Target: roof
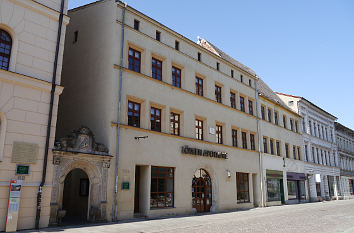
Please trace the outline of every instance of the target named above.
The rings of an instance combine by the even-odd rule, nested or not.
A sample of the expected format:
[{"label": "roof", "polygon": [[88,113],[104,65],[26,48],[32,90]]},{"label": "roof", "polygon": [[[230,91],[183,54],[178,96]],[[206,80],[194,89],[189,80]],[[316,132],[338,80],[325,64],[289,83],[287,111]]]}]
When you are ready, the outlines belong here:
[{"label": "roof", "polygon": [[300,96],[296,96],[282,93],[276,92],[276,94],[281,95],[282,95],[295,98],[300,98],[300,99],[305,101],[307,102],[314,107],[318,109],[326,114],[330,116],[336,120],[337,118],[337,117],[333,115],[321,108],[305,98]]},{"label": "roof", "polygon": [[256,75],[255,71],[239,62],[225,53],[217,47],[205,39],[202,39],[198,41],[198,43],[199,45],[204,48],[215,54],[221,58],[225,60],[239,68],[249,73],[254,76],[256,76]]},{"label": "roof", "polygon": [[299,115],[298,114],[288,107],[279,97],[261,78],[258,78],[257,81],[257,88],[260,95],[283,107],[297,115]]},{"label": "roof", "polygon": [[342,131],[346,133],[352,137],[354,137],[354,131],[351,129],[337,122],[335,122],[335,130],[338,131]]}]

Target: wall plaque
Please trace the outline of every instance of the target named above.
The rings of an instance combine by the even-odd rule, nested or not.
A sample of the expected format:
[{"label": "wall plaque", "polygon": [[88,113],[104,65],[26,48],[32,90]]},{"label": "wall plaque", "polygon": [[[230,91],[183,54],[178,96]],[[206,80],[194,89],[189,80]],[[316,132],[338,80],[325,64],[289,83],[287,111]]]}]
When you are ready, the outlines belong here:
[{"label": "wall plaque", "polygon": [[19,165],[19,163],[16,167],[16,175],[29,175],[29,165]]},{"label": "wall plaque", "polygon": [[38,144],[29,143],[19,142],[14,142],[13,145],[12,154],[12,158],[11,162],[18,163],[24,163],[26,164],[35,163],[37,158],[39,148]]},{"label": "wall plaque", "polygon": [[122,190],[129,190],[130,186],[130,183],[128,182],[122,182]]}]

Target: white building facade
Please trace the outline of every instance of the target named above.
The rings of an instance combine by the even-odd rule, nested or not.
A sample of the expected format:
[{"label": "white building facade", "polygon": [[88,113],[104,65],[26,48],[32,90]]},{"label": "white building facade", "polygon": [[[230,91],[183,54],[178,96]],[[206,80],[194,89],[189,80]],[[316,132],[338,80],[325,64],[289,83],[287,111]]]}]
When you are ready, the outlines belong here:
[{"label": "white building facade", "polygon": [[301,128],[303,132],[303,146],[305,166],[305,172],[307,175],[307,181],[309,188],[310,201],[317,201],[334,199],[338,199],[340,187],[339,188],[340,172],[339,163],[336,143],[334,122],[337,118],[329,113],[320,108],[309,101],[302,97],[294,96],[278,93],[278,96],[292,109],[303,117],[301,124]]},{"label": "white building facade", "polygon": [[[50,197],[53,165],[51,149],[54,143],[56,120],[59,96],[63,89],[60,85],[61,70],[66,26],[69,22],[69,17],[66,16],[67,0],[0,0],[0,7],[0,153],[0,231],[5,231],[5,224],[14,226],[13,230],[34,228],[35,226],[44,227],[48,226],[50,211]],[[21,194],[19,202],[18,217],[14,223],[14,218],[7,218],[9,198],[9,187],[12,179],[22,182]],[[37,199],[40,192],[41,198]]]},{"label": "white building facade", "polygon": [[340,184],[341,188],[341,196],[345,199],[354,198],[354,131],[350,129],[339,123],[335,123],[336,138],[338,151],[339,161],[340,166],[341,180]]}]

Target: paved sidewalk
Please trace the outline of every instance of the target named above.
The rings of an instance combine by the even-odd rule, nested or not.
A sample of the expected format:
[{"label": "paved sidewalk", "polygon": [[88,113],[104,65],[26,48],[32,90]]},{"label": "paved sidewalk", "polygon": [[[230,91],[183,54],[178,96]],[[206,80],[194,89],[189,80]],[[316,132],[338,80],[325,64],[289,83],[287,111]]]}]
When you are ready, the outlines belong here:
[{"label": "paved sidewalk", "polygon": [[[344,201],[334,201],[318,203],[313,203],[293,205],[279,206],[264,208],[257,208],[245,211],[240,211],[224,213],[201,215],[150,220],[138,221],[130,221],[111,224],[78,226],[73,227],[55,228],[50,228],[44,229],[40,232],[90,233],[91,232],[184,232],[188,233],[199,232],[203,233],[212,232],[223,232],[262,233],[322,233],[333,232],[354,233],[354,200],[346,200]],[[34,231],[25,231],[29,233]]]}]

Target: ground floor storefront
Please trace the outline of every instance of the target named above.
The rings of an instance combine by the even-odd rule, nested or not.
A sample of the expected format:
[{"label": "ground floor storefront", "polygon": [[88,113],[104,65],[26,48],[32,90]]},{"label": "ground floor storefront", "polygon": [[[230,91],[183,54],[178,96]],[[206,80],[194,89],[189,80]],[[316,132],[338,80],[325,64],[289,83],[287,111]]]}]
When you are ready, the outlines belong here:
[{"label": "ground floor storefront", "polygon": [[354,172],[349,171],[345,171],[341,170],[341,174],[340,181],[341,186],[340,195],[342,199],[353,199],[354,197]]},{"label": "ground floor storefront", "polygon": [[339,168],[335,167],[330,167],[322,165],[312,164],[308,163],[304,165],[308,180],[309,190],[310,201],[312,202],[337,199],[340,194],[340,172]]}]

